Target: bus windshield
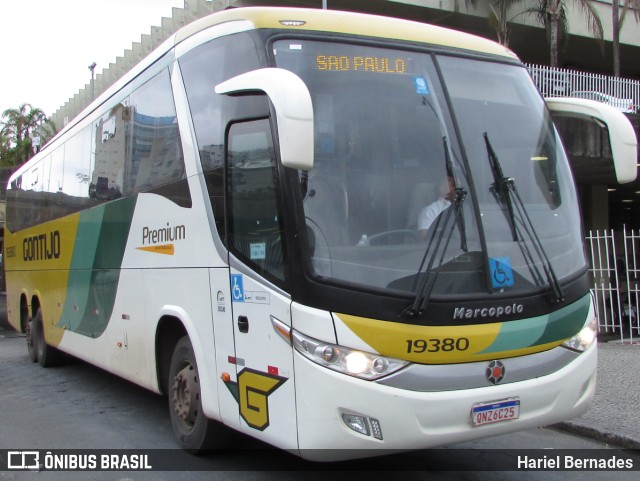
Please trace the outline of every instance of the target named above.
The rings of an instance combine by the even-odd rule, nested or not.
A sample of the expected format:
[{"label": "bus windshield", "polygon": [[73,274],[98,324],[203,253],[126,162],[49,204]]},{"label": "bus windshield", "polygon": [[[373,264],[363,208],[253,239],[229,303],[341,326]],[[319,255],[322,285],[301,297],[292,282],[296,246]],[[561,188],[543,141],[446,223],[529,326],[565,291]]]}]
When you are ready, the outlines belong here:
[{"label": "bus windshield", "polygon": [[315,157],[313,170],[299,173],[309,260],[313,275],[322,282],[346,284],[363,289],[387,290],[435,297],[502,292],[520,295],[531,290],[548,289],[553,280],[560,282],[585,268],[584,253],[572,246],[581,245],[581,229],[571,175],[563,150],[543,101],[523,66],[410,51],[331,42],[287,39],[274,42],[275,64],[301,76],[312,94],[315,122]]}]

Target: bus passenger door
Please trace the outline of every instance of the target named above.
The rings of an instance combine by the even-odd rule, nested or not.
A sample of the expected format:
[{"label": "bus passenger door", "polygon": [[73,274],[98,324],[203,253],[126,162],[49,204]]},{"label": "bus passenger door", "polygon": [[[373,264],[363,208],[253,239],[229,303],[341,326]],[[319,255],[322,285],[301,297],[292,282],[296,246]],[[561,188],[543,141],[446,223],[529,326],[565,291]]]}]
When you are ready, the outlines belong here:
[{"label": "bus passenger door", "polygon": [[282,448],[297,449],[296,415],[293,370],[293,354],[290,342],[278,334],[274,326],[290,326],[290,299],[280,287],[285,284],[285,251],[278,174],[273,146],[270,121],[265,119],[234,123],[228,129],[226,189],[227,241],[230,254],[230,288],[235,348],[232,361],[235,365],[235,378],[225,383],[229,392],[237,401],[242,431]]}]

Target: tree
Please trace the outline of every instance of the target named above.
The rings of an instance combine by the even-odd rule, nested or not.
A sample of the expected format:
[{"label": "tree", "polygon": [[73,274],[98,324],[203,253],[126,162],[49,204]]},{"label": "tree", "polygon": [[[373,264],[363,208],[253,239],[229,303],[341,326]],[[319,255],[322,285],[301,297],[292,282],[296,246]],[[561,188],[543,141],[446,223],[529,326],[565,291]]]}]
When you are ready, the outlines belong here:
[{"label": "tree", "polygon": [[[488,17],[489,23],[496,31],[498,42],[502,45],[508,47],[510,34],[510,23],[518,16],[522,14],[530,13],[530,9],[518,12],[510,17],[509,14],[512,7],[527,0],[489,0],[488,5],[491,11],[490,15]],[[475,7],[478,3],[478,0],[465,0],[467,7],[471,5]]]},{"label": "tree", "polygon": [[[567,31],[566,9],[570,0],[538,0],[537,14],[541,22],[546,28],[548,32],[550,47],[550,67],[556,67],[559,65],[558,56],[560,41]],[[589,31],[593,34],[595,38],[602,42],[603,36],[603,30],[601,21],[597,13],[590,0],[571,0],[575,4],[583,11],[586,17]]]},{"label": "tree", "polygon": [[637,22],[640,21],[640,0],[612,0],[612,28],[613,56],[613,70],[614,76],[618,77],[621,76],[620,45],[619,40],[620,32],[623,26],[627,13],[632,8]]},{"label": "tree", "polygon": [[32,134],[37,132],[41,138],[41,145],[55,134],[55,128],[52,122],[48,120],[46,116],[42,110],[26,103],[21,105],[16,109],[8,109],[3,112],[0,121],[0,163],[9,166],[18,166],[24,163],[35,153],[32,144]]},{"label": "tree", "polygon": [[0,129],[0,167],[8,164],[5,159],[7,159],[11,156],[11,152],[9,138],[5,136],[4,132]]}]

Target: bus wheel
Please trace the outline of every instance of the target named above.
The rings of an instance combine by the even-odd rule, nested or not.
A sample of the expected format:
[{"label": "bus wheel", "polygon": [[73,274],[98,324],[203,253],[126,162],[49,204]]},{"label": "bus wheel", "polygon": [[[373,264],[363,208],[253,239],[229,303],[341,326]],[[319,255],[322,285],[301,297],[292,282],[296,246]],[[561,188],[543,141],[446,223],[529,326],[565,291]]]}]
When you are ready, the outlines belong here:
[{"label": "bus wheel", "polygon": [[184,335],[178,342],[174,350],[169,371],[169,406],[172,425],[175,434],[182,448],[194,454],[210,449],[220,448],[226,445],[228,438],[225,426],[207,418],[202,411],[201,394],[198,371],[194,353],[189,337]]},{"label": "bus wheel", "polygon": [[26,340],[29,357],[33,363],[38,362],[37,352],[34,344],[33,331],[33,321],[29,319],[26,324],[25,330],[26,336]]},{"label": "bus wheel", "polygon": [[37,360],[42,367],[50,367],[58,364],[61,358],[61,352],[46,343],[44,332],[44,326],[42,316],[42,312],[39,307],[31,323],[31,341]]}]

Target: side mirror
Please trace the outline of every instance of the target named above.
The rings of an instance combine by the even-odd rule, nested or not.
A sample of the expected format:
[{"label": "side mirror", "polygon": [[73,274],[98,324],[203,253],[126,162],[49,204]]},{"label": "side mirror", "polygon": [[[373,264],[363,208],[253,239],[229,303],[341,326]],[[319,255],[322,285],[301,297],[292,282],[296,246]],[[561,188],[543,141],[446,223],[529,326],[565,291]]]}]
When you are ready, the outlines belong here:
[{"label": "side mirror", "polygon": [[635,180],[637,173],[637,138],[634,129],[629,120],[624,114],[613,107],[603,103],[591,100],[574,98],[545,98],[547,105],[553,114],[565,117],[581,118],[595,122],[608,130],[615,172],[618,183],[627,183]]},{"label": "side mirror", "polygon": [[314,120],[311,96],[307,87],[300,77],[288,70],[277,68],[264,68],[239,75],[219,84],[215,88],[215,93],[229,95],[247,93],[259,91],[266,94],[275,108],[280,150],[281,163],[286,167],[308,171],[313,168],[314,150]]}]

